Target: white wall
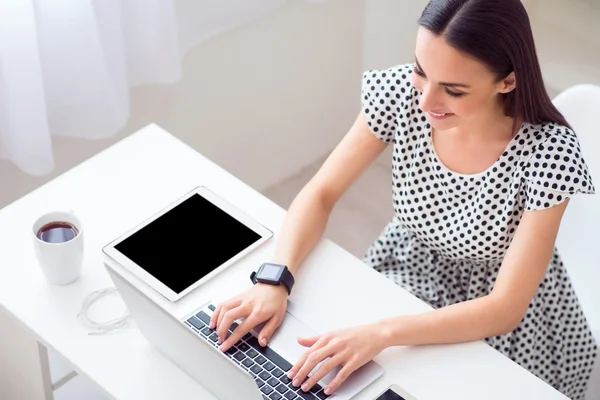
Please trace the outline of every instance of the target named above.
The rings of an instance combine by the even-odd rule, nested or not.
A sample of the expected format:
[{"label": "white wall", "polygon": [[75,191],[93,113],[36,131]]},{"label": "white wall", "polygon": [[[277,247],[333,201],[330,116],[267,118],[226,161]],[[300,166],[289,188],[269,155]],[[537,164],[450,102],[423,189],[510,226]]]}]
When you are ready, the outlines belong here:
[{"label": "white wall", "polygon": [[557,93],[573,85],[580,83],[592,83],[600,86],[600,19],[600,0],[523,0],[529,14],[543,75],[551,91]]},{"label": "white wall", "polygon": [[256,189],[261,190],[276,183],[326,155],[349,129],[359,109],[362,66],[362,41],[364,25],[364,0],[329,0],[318,4],[302,1],[290,1],[288,5],[254,22],[212,38],[190,51],[184,59],[184,79],[176,85],[136,87],[132,90],[131,117],[123,131],[108,140],[88,141],[59,138],[54,139],[56,167],[51,175],[40,177],[28,176],[6,161],[0,161],[0,208],[150,122],[157,123]]},{"label": "white wall", "polygon": [[412,0],[408,1],[388,0],[367,0],[365,12],[365,33],[363,41],[363,69],[382,69],[398,64],[408,63],[414,61],[414,51],[418,26],[417,21],[429,0]]}]

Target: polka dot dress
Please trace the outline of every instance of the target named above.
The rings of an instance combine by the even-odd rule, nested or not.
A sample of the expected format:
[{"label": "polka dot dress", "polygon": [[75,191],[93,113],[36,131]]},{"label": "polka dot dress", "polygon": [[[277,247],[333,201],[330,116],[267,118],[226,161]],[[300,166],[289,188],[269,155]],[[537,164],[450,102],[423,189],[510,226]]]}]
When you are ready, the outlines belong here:
[{"label": "polka dot dress", "polygon": [[[437,157],[432,142],[431,128],[419,106],[420,92],[411,85],[412,63],[380,71],[368,71],[363,75],[362,96],[362,109],[372,133],[382,141],[393,142],[392,192],[395,215],[365,254],[364,261],[435,308],[485,296],[491,292],[501,265],[524,211],[541,210],[557,205],[577,193],[593,193],[594,189],[575,134],[565,127],[550,123],[540,125],[524,124],[495,163],[483,172],[472,175],[459,174],[446,168]],[[555,249],[546,273],[523,319],[517,329],[506,335],[486,338],[486,342],[572,399],[583,399],[597,347],[560,257]]]}]

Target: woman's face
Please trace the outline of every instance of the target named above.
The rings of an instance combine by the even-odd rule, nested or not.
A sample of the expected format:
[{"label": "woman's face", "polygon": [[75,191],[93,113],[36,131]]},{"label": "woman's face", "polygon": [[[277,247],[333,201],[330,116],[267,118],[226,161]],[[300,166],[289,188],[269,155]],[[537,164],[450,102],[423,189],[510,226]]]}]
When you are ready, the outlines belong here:
[{"label": "woman's face", "polygon": [[497,82],[493,74],[484,64],[465,54],[458,51],[446,43],[443,36],[436,36],[428,30],[421,27],[418,32],[415,52],[416,66],[412,76],[413,84],[422,94],[419,106],[425,112],[429,122],[435,129],[444,130],[454,128],[462,124],[471,122],[492,120],[502,114],[502,104],[499,100],[499,93],[504,93],[514,89],[514,83],[511,79]]}]

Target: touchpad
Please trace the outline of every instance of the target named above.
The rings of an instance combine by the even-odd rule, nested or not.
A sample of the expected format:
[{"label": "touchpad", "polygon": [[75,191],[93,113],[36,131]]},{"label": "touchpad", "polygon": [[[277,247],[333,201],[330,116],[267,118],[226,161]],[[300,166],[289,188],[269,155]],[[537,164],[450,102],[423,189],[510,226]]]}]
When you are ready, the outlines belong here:
[{"label": "touchpad", "polygon": [[[299,320],[299,319],[287,311],[283,321],[272,337],[268,344],[269,347],[293,364],[300,359],[303,354],[308,348],[299,344],[297,338],[300,337],[310,337],[318,335],[318,333]],[[264,324],[259,324],[253,331],[258,335]]]}]

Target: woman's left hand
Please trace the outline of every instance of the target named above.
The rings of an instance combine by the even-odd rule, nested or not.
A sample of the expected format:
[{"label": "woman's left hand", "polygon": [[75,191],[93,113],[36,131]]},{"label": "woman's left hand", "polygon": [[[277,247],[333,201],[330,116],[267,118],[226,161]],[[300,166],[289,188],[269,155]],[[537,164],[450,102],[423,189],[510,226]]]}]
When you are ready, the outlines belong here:
[{"label": "woman's left hand", "polygon": [[[326,394],[331,394],[346,380],[351,373],[371,360],[385,348],[384,341],[380,339],[380,329],[375,325],[366,325],[348,329],[336,331],[308,338],[299,338],[297,342],[306,347],[310,347],[288,373],[288,377],[292,380],[294,386],[299,386],[302,382],[302,390],[308,391],[321,379],[334,368],[341,365],[341,369],[331,383],[325,388]],[[322,365],[304,382],[307,376],[320,361],[324,361]]]}]

